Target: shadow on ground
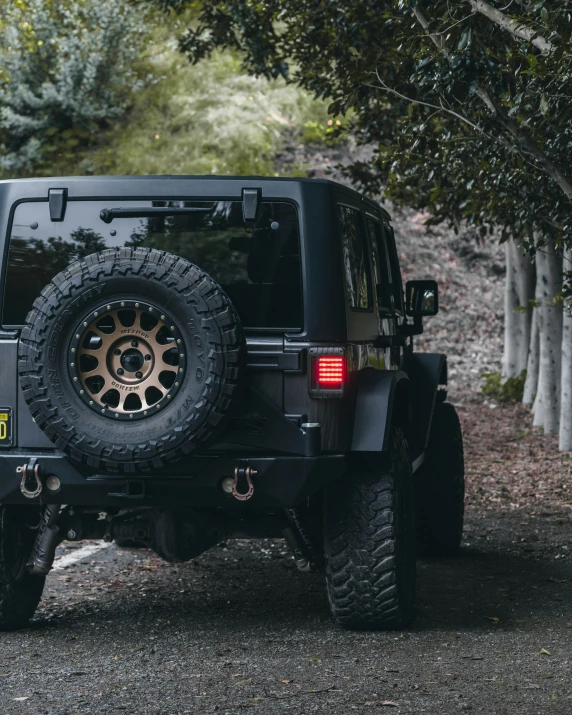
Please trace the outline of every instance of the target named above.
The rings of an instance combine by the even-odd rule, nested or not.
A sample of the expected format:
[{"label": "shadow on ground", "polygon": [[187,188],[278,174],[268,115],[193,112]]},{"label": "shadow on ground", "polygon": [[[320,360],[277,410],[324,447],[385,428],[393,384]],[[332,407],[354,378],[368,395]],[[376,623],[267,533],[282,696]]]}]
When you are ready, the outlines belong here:
[{"label": "shadow on ground", "polygon": [[[106,559],[117,558],[114,570],[98,580],[92,572],[89,582],[76,584],[72,600],[59,614],[53,606],[36,621],[36,627],[43,628],[51,622],[72,621],[95,617],[113,621],[127,616],[139,618],[159,618],[168,612],[171,627],[184,630],[211,626],[222,629],[261,627],[278,629],[285,624],[295,624],[297,628],[332,628],[322,574],[299,573],[281,542],[259,542],[235,541],[217,548],[188,564],[172,565],[163,563],[146,550],[126,550],[109,552]],[[501,517],[493,514],[487,517],[473,517],[468,520],[466,543],[455,558],[444,560],[423,560],[418,563],[418,608],[413,630],[488,629],[492,626],[518,630],[523,622],[543,623],[565,617],[570,591],[570,568],[566,553],[569,530],[565,528],[567,517],[543,518],[544,543],[534,534],[539,522],[518,514]]]}]

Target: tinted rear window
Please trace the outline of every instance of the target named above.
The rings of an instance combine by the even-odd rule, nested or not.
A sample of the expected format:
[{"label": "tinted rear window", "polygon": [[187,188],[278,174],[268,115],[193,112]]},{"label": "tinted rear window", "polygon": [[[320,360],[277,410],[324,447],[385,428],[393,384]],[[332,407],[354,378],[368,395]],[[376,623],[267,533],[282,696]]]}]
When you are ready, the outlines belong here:
[{"label": "tinted rear window", "polygon": [[[218,281],[234,303],[245,327],[297,330],[303,328],[300,247],[297,212],[294,206],[285,202],[262,202],[255,225],[243,222],[241,201],[196,202],[166,201],[69,201],[64,222],[51,222],[47,202],[25,202],[16,207],[11,233],[2,325],[21,325],[43,287],[72,261],[106,248],[139,246],[164,250],[195,263]],[[128,218],[114,218],[108,225],[99,218],[101,209],[126,208],[144,209],[151,207],[200,208],[208,210],[191,214]]]}]

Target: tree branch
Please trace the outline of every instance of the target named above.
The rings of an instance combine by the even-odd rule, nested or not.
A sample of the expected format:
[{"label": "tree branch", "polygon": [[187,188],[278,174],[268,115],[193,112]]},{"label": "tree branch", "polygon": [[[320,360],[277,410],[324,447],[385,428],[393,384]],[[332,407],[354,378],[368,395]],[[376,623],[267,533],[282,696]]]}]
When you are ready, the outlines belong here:
[{"label": "tree branch", "polygon": [[464,116],[442,105],[438,105],[416,99],[411,98],[388,86],[380,77],[378,70],[376,70],[376,73],[380,86],[372,85],[365,85],[375,89],[381,89],[405,101],[412,103],[417,104],[450,114],[476,130],[481,134],[485,136],[490,140],[499,142],[500,140],[488,134],[480,127]]},{"label": "tree branch", "polygon": [[[521,131],[519,125],[504,112],[495,102],[487,89],[478,84],[475,93],[486,106],[489,111],[514,138],[518,147],[534,158],[540,165],[546,174],[554,180],[568,198],[572,200],[572,184],[563,172],[542,150],[530,136]],[[452,58],[450,53],[442,36],[430,32],[428,19],[419,8],[415,7],[413,11],[415,16],[441,54],[450,62]]]},{"label": "tree branch", "polygon": [[484,0],[469,0],[474,12],[480,13],[515,37],[526,40],[543,52],[552,52],[555,48],[553,43],[541,36],[533,29],[519,21],[508,17],[502,12],[494,7]]}]

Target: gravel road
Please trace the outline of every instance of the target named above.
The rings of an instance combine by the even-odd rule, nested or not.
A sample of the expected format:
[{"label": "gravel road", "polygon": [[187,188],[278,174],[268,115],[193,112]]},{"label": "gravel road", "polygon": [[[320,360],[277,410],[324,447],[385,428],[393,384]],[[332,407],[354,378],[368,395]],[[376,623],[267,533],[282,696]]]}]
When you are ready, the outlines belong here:
[{"label": "gravel road", "polygon": [[280,541],[233,541],[188,564],[169,566],[145,550],[104,548],[83,558],[76,545],[59,550],[61,556],[69,555],[67,565],[49,575],[44,602],[31,628],[20,632],[0,634],[0,713],[65,715],[99,713],[175,714],[184,713],[304,713],[343,714],[353,711],[411,713],[571,713],[572,707],[570,583],[572,579],[570,511],[531,514],[520,511],[510,514],[469,515],[465,543],[459,556],[451,561],[420,562],[418,612],[413,629],[403,633],[345,632],[330,621],[321,574],[299,574]]}]

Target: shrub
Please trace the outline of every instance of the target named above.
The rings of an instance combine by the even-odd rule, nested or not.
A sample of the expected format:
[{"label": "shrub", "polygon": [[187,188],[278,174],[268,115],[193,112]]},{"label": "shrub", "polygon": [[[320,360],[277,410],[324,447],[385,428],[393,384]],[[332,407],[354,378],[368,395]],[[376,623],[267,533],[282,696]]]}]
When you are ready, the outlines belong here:
[{"label": "shrub", "polygon": [[484,378],[484,383],[481,387],[482,393],[501,402],[520,402],[522,400],[526,378],[526,370],[523,370],[518,376],[509,378],[503,381],[502,376],[500,372],[491,372],[481,374],[481,378]]},{"label": "shrub", "polygon": [[148,32],[141,7],[136,8],[124,0],[68,0],[64,3],[45,0],[17,0],[0,10],[0,171],[6,174],[19,175],[29,172],[50,173],[49,164],[59,157],[72,158],[78,147],[87,145],[97,133],[123,114],[129,104],[133,91],[142,85],[146,79],[139,59]]}]

